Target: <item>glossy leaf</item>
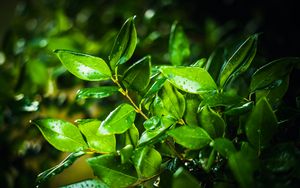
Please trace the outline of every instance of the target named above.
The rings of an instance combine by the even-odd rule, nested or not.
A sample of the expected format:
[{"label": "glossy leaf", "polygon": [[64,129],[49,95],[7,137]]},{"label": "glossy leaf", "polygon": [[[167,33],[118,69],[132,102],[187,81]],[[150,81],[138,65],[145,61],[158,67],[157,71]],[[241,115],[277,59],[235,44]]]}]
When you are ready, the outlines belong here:
[{"label": "glossy leaf", "polygon": [[254,186],[253,171],[253,165],[248,159],[247,161],[247,156],[244,156],[243,153],[239,152],[237,152],[230,155],[228,160],[229,166],[235,178],[239,184],[240,187],[243,188],[256,187]]},{"label": "glossy leaf", "polygon": [[247,121],[245,126],[246,132],[248,139],[252,145],[253,146],[260,151],[263,148],[268,145],[269,142],[272,138],[276,130],[277,126],[277,120],[275,115],[267,100],[265,98],[261,98],[257,103],[249,117]]},{"label": "glossy leaf", "polygon": [[222,47],[218,47],[209,57],[206,64],[205,68],[209,73],[214,80],[217,81],[219,77],[222,66],[225,62],[224,52],[224,48]]},{"label": "glossy leaf", "polygon": [[103,182],[99,180],[95,179],[89,179],[91,180],[86,180],[72,184],[60,187],[61,188],[83,188],[81,187],[90,188],[109,188],[109,186]]},{"label": "glossy leaf", "polygon": [[139,131],[134,124],[126,131],[125,136],[125,144],[128,145],[129,145],[129,144],[134,146],[135,147],[136,147],[139,139]]},{"label": "glossy leaf", "polygon": [[166,80],[166,79],[167,78],[164,77],[160,78],[156,79],[156,80],[144,96],[144,98],[147,98],[157,93],[163,86]]},{"label": "glossy leaf", "polygon": [[135,63],[126,70],[123,77],[122,82],[125,86],[127,88],[131,88],[137,91],[143,91],[148,85],[150,81],[150,74],[151,60],[150,56],[147,56],[143,58]]},{"label": "glossy leaf", "polygon": [[95,120],[93,121],[91,121],[84,123],[79,124],[78,127],[85,137],[90,148],[91,148],[97,151],[98,152],[114,152],[116,149],[116,142],[115,135],[102,135],[96,134],[98,129],[99,129],[101,122],[102,121]]},{"label": "glossy leaf", "polygon": [[129,60],[133,54],[137,43],[137,35],[134,23],[135,16],[133,16],[126,20],[118,34],[116,39],[115,40],[114,44],[109,57],[110,65],[111,69],[114,70],[117,65],[122,64],[123,64]]},{"label": "glossy leaf", "polygon": [[241,73],[246,71],[250,65],[256,53],[257,39],[257,35],[253,35],[249,37],[237,48],[237,49],[230,58],[226,61],[221,70],[219,80],[220,78],[219,83],[221,87],[224,87],[229,81],[231,79]]},{"label": "glossy leaf", "polygon": [[300,58],[294,58],[290,57],[292,58],[284,58],[273,61],[263,66],[256,71],[251,78],[251,81],[250,88],[252,92],[262,89],[271,89],[279,86],[284,77],[289,74],[293,67],[294,63],[299,62],[300,62]]},{"label": "glossy leaf", "polygon": [[193,175],[192,175],[182,167],[181,167],[176,170],[176,171],[173,175],[172,188],[181,188],[185,187],[190,188],[200,188],[201,186],[201,185]]},{"label": "glossy leaf", "polygon": [[127,187],[133,184],[137,181],[136,174],[134,167],[130,164],[129,163],[121,164],[121,162],[118,156],[115,156],[111,154],[105,154],[107,155],[102,155],[97,157],[89,158],[87,161],[93,170],[95,175],[98,177],[105,183],[110,187],[114,188],[123,187]]},{"label": "glossy leaf", "polygon": [[84,88],[77,91],[76,98],[77,100],[82,99],[92,98],[99,99],[103,98],[108,97],[118,92],[118,87],[112,86],[103,86],[99,87],[89,88]]},{"label": "glossy leaf", "polygon": [[160,124],[154,129],[147,130],[143,132],[139,141],[138,140],[138,145],[141,146],[143,146],[147,144],[153,144],[159,142],[161,137],[163,137],[168,129],[174,124],[176,123],[176,120],[174,118],[170,117],[163,116],[161,119]]},{"label": "glossy leaf", "polygon": [[147,130],[154,130],[159,124],[161,120],[161,117],[155,116],[153,116],[147,120],[143,123],[144,128]]},{"label": "glossy leaf", "polygon": [[249,102],[241,103],[237,105],[234,105],[225,110],[224,114],[229,115],[240,115],[245,113],[249,111],[253,108],[254,105],[252,101]]},{"label": "glossy leaf", "polygon": [[205,130],[199,127],[182,126],[168,131],[167,134],[172,137],[174,138],[175,142],[189,149],[191,149],[195,150],[200,149],[209,144],[211,141],[212,140],[208,134]]},{"label": "glossy leaf", "polygon": [[182,65],[186,59],[188,59],[190,55],[189,43],[188,39],[185,34],[182,27],[177,24],[177,22],[176,22],[172,24],[169,42],[169,52],[170,60],[173,65]]},{"label": "glossy leaf", "polygon": [[92,81],[94,81],[107,80],[111,78],[111,72],[108,66],[104,60],[98,57],[96,57],[89,55],[75,52],[66,50],[55,50],[55,52],[58,57],[67,70],[77,77],[83,80]]},{"label": "glossy leaf", "polygon": [[52,177],[60,173],[65,169],[71,166],[77,159],[85,154],[85,152],[81,151],[76,152],[72,153],[61,162],[57,165],[43,172],[38,175],[36,180],[36,184],[39,185],[47,180]]},{"label": "glossy leaf", "polygon": [[74,125],[68,122],[62,120],[56,119],[41,119],[39,120],[33,121],[33,122],[39,129],[43,135],[46,140],[57,149],[61,151],[68,152],[72,152],[80,150],[85,149],[88,147],[81,134],[78,128]]},{"label": "glossy leaf", "polygon": [[168,112],[169,114],[173,116],[177,119],[181,119],[183,117],[185,110],[186,105],[185,102],[184,96],[179,92],[178,92],[176,88],[172,87],[172,85],[167,82],[166,82],[160,93],[162,101],[164,107]]},{"label": "glossy leaf", "polygon": [[200,121],[201,125],[207,132],[212,138],[222,137],[225,131],[225,126],[226,126],[224,121],[220,115],[214,111],[209,107],[208,106],[204,106],[200,114]]},{"label": "glossy leaf", "polygon": [[202,100],[199,107],[201,108],[206,105],[210,107],[223,106],[227,107],[230,106],[240,103],[243,99],[243,98],[237,95],[235,94],[237,93],[227,92],[208,92],[210,93],[206,93],[202,94]]},{"label": "glossy leaf", "polygon": [[133,147],[132,145],[126,145],[125,147],[120,150],[121,163],[124,164],[130,161],[131,157],[132,157],[134,148]]},{"label": "glossy leaf", "polygon": [[229,140],[225,138],[218,138],[213,141],[213,148],[223,156],[227,158],[229,158],[230,155],[236,152],[237,152],[237,151],[232,142]]},{"label": "glossy leaf", "polygon": [[127,104],[122,104],[119,106],[107,116],[107,118],[103,121],[102,122],[98,130],[98,134],[103,135],[119,134],[123,133],[127,130],[133,125],[135,118],[136,114],[135,110],[131,105]]},{"label": "glossy leaf", "polygon": [[139,148],[136,150],[135,151],[132,160],[135,167],[140,178],[144,178],[151,177],[159,173],[160,168],[162,160],[162,158],[159,152],[153,148],[149,146],[144,146],[146,147]]},{"label": "glossy leaf", "polygon": [[217,90],[217,86],[216,84],[209,74],[205,69],[197,67],[179,67],[163,66],[159,69],[167,79],[176,87],[184,91],[189,93],[200,94]]},{"label": "glossy leaf", "polygon": [[198,96],[196,95],[191,94],[187,94],[185,97],[186,103],[186,110],[184,115],[184,119],[187,124],[191,126],[198,126],[198,118],[197,110],[200,103],[200,100]]}]

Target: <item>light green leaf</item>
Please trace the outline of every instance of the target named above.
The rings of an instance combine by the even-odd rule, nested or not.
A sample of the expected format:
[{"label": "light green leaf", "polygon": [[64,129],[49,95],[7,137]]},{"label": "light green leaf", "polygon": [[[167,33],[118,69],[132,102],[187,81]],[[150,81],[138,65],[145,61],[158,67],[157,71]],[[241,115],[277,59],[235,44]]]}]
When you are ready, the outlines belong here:
[{"label": "light green leaf", "polygon": [[102,135],[96,134],[98,129],[99,129],[101,122],[102,121],[94,120],[92,121],[87,122],[83,123],[80,123],[78,126],[80,130],[83,134],[85,137],[90,148],[91,148],[99,152],[114,152],[116,149],[116,142],[115,135]]},{"label": "light green leaf", "polygon": [[200,121],[201,125],[207,132],[212,138],[222,137],[225,131],[225,126],[226,126],[224,121],[220,115],[214,111],[209,107],[208,106],[204,106],[200,114]]},{"label": "light green leaf", "polygon": [[67,70],[77,77],[83,80],[92,81],[94,81],[107,80],[111,78],[111,72],[108,66],[104,60],[98,57],[96,57],[89,55],[75,52],[67,50],[55,50],[54,52],[58,57]]},{"label": "light green leaf", "polygon": [[191,126],[198,126],[198,120],[197,115],[198,117],[197,110],[200,103],[200,100],[198,96],[196,95],[191,94],[187,94],[185,98],[186,102],[186,110],[184,115],[184,119],[187,124]]},{"label": "light green leaf", "polygon": [[82,99],[92,98],[99,99],[103,98],[108,97],[118,92],[118,87],[114,86],[103,86],[99,87],[89,88],[84,88],[77,91],[76,98],[77,100]]},{"label": "light green leaf", "polygon": [[86,153],[82,151],[78,151],[78,152],[71,153],[70,155],[65,158],[62,162],[55,166],[43,172],[38,175],[36,181],[36,185],[39,185],[47,180],[52,177],[60,173],[65,169],[69,167],[80,157]]},{"label": "light green leaf", "polygon": [[129,145],[129,144],[134,146],[135,147],[136,147],[139,139],[139,131],[134,124],[126,131],[125,136],[125,144],[128,145]]},{"label": "light green leaf", "polygon": [[182,118],[184,114],[186,105],[185,102],[184,96],[179,92],[178,92],[176,88],[172,87],[172,86],[170,83],[166,82],[160,93],[162,101],[164,108],[168,111],[170,115],[174,116],[178,120]]},{"label": "light green leaf", "polygon": [[124,75],[122,81],[126,88],[131,88],[137,91],[143,91],[148,85],[150,81],[150,74],[151,62],[151,58],[150,56],[146,56],[135,63],[127,69],[124,73]]},{"label": "light green leaf", "polygon": [[289,74],[292,69],[295,62],[300,62],[300,58],[295,58],[289,57],[291,58],[284,58],[273,61],[263,66],[256,71],[251,78],[251,81],[250,88],[252,92],[262,89],[271,89],[279,86],[284,77]]},{"label": "light green leaf", "polygon": [[167,78],[164,77],[160,78],[156,79],[156,80],[144,96],[144,98],[147,98],[157,93],[163,86],[166,80],[166,79]]},{"label": "light green leaf", "polygon": [[133,125],[135,118],[136,114],[135,110],[131,105],[127,104],[122,104],[119,106],[107,116],[107,117],[101,124],[98,130],[98,134],[103,135],[119,134],[123,133],[127,130]]},{"label": "light green leaf", "polygon": [[212,140],[208,134],[205,130],[199,127],[182,126],[168,131],[167,134],[172,137],[174,138],[175,142],[189,149],[195,150],[200,149],[209,144]]},{"label": "light green leaf", "polygon": [[218,89],[216,84],[209,74],[205,69],[197,67],[179,67],[163,66],[159,69],[167,79],[176,87],[184,91],[189,93],[200,94],[214,91]]},{"label": "light green leaf", "polygon": [[185,34],[182,27],[177,24],[177,22],[174,22],[171,28],[171,30],[169,42],[169,50],[170,60],[173,65],[182,65],[186,59],[188,59],[190,55],[189,43],[188,39]]},{"label": "light green leaf", "polygon": [[88,147],[81,134],[78,128],[74,125],[68,122],[62,120],[54,119],[42,119],[40,120],[33,121],[33,122],[39,129],[43,135],[46,140],[57,149],[61,151],[68,152],[72,152],[80,150],[85,149]]},{"label": "light green leaf", "polygon": [[94,174],[98,177],[111,188],[128,187],[132,184],[134,184],[137,180],[136,176],[136,172],[133,166],[129,163],[121,164],[120,157],[112,155],[113,154],[105,154],[107,155],[102,155],[100,156],[87,159],[88,164],[90,165],[94,172]]},{"label": "light green leaf", "polygon": [[230,155],[236,152],[237,152],[237,151],[232,142],[226,138],[218,138],[213,141],[213,148],[223,156],[227,158],[228,159]]},{"label": "light green leaf", "polygon": [[124,164],[130,161],[131,157],[132,157],[134,148],[133,147],[132,145],[127,145],[120,150],[121,163]]},{"label": "light green leaf", "polygon": [[160,121],[159,125],[154,128],[156,129],[150,129],[145,131],[141,136],[140,140],[138,141],[138,145],[141,146],[143,146],[147,144],[153,144],[159,142],[166,132],[172,125],[176,123],[176,120],[172,117],[167,116],[163,116]]},{"label": "light green leaf", "polygon": [[118,64],[123,64],[129,60],[133,54],[137,43],[137,35],[134,23],[135,16],[128,18],[123,25],[116,38],[112,49],[109,57],[111,70],[114,70]]},{"label": "light green leaf", "polygon": [[247,121],[245,126],[246,132],[247,137],[250,143],[259,151],[263,148],[268,145],[269,142],[272,138],[276,130],[277,126],[277,120],[275,115],[266,98],[261,98],[257,103],[249,117]]},{"label": "light green leaf", "polygon": [[90,179],[92,180],[86,180],[72,184],[60,187],[61,188],[84,188],[82,187],[89,188],[109,188],[105,183],[99,180],[95,179]]},{"label": "light green leaf", "polygon": [[246,71],[250,65],[256,53],[257,41],[257,35],[253,35],[249,37],[237,48],[237,49],[230,58],[226,61],[221,70],[219,78],[219,83],[221,87],[223,87],[234,77]]},{"label": "light green leaf", "polygon": [[239,96],[234,92],[230,92],[230,91],[228,92],[210,92],[202,94],[202,100],[199,107],[201,108],[206,105],[210,107],[223,106],[227,107],[230,106],[240,103],[243,99],[243,98]]},{"label": "light green leaf", "polygon": [[157,174],[158,174],[162,160],[162,158],[159,152],[153,148],[152,148],[149,146],[144,146],[146,147],[139,148],[136,150],[135,150],[132,160],[139,176],[140,178],[144,178],[151,177]]},{"label": "light green leaf", "polygon": [[176,171],[173,175],[172,188],[184,188],[182,187],[191,188],[201,188],[201,185],[194,176],[193,176],[187,171],[182,167],[176,170]]}]

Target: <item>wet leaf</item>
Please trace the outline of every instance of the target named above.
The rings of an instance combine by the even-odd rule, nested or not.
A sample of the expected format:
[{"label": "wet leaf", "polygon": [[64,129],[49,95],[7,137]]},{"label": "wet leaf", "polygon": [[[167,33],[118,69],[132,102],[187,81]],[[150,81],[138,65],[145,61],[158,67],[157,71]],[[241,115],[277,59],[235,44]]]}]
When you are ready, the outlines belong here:
[{"label": "wet leaf", "polygon": [[107,116],[105,120],[103,121],[102,122],[98,130],[98,134],[103,135],[119,134],[123,133],[127,130],[133,125],[135,118],[136,114],[135,110],[131,105],[127,104],[122,104],[119,106]]},{"label": "wet leaf", "polygon": [[57,149],[61,151],[68,152],[74,152],[80,150],[85,149],[88,147],[81,134],[78,128],[74,125],[68,122],[62,120],[56,119],[39,119],[41,120],[37,120],[33,121],[33,124],[35,124],[41,132],[46,140]]},{"label": "wet leaf", "polygon": [[84,88],[77,91],[76,98],[77,100],[82,99],[92,98],[99,99],[103,98],[108,97],[118,92],[118,87],[112,86],[103,86],[99,87],[89,88]]},{"label": "wet leaf", "polygon": [[218,138],[214,140],[213,144],[213,148],[223,156],[227,158],[228,159],[230,155],[236,152],[237,152],[237,151],[232,142],[229,140],[225,138]]},{"label": "wet leaf", "polygon": [[60,187],[61,188],[83,188],[81,187],[90,188],[109,188],[106,184],[99,180],[95,179],[90,179],[92,180],[86,180],[76,183]]},{"label": "wet leaf", "polygon": [[54,51],[62,63],[66,68],[69,71],[74,75],[82,80],[93,81],[107,80],[111,78],[111,72],[108,66],[104,60],[98,57],[96,57],[89,55],[75,52],[67,50],[56,50]]}]

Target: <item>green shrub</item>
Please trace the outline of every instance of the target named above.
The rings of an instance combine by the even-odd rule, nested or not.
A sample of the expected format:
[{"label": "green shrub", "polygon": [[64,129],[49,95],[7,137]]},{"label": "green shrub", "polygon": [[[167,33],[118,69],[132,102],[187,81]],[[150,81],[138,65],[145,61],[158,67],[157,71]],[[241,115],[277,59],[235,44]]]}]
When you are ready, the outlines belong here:
[{"label": "green shrub", "polygon": [[169,57],[171,65],[151,66],[151,56],[147,55],[134,63],[129,61],[135,50],[137,42],[137,36],[133,16],[125,22],[117,36],[107,62],[101,58],[73,51],[58,49],[55,53],[67,70],[80,79],[106,83],[98,87],[80,89],[77,94],[77,100],[92,98],[99,99],[110,97],[119,93],[127,99],[127,103],[122,102],[103,119],[77,119],[74,124],[63,120],[50,118],[33,120],[32,123],[36,125],[47,141],[60,151],[71,153],[65,160],[56,166],[38,175],[37,181],[38,185],[61,172],[81,156],[88,155],[87,163],[99,179],[88,180],[65,187],[93,186],[98,187],[129,187],[133,186],[152,187],[239,187],[285,186],[296,186],[299,181],[299,151],[295,145],[296,139],[287,139],[280,130],[289,127],[299,114],[299,106],[293,108],[289,115],[284,115],[284,104],[282,100],[288,88],[290,74],[295,67],[299,67],[299,58],[284,58],[270,62],[258,68],[253,64],[257,49],[258,34],[252,35],[232,46],[223,46],[216,49],[208,59],[203,58],[191,64],[189,62],[190,51],[189,42],[182,28],[175,22],[172,27],[169,43]]}]

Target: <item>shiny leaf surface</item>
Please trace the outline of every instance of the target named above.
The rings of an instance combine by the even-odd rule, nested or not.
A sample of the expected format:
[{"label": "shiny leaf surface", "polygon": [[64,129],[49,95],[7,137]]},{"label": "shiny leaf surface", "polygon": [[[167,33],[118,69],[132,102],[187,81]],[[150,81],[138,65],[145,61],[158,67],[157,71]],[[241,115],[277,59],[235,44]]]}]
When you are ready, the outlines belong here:
[{"label": "shiny leaf surface", "polygon": [[77,91],[76,98],[77,100],[82,99],[86,99],[90,98],[99,99],[103,98],[108,97],[118,92],[118,87],[112,86],[103,86],[99,87],[89,88],[84,88]]}]

